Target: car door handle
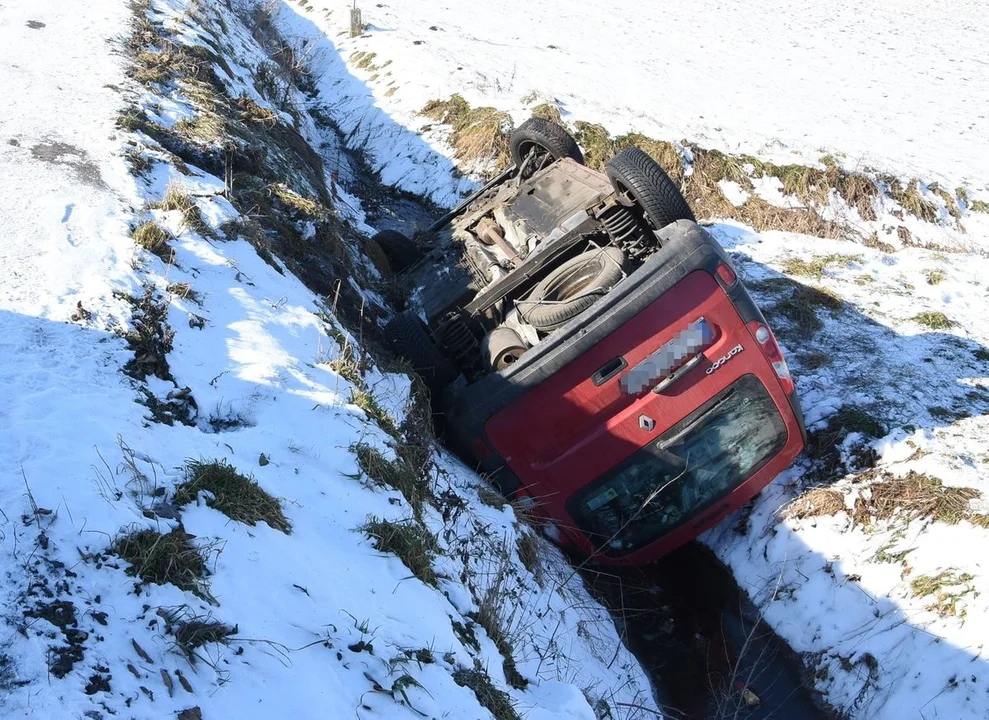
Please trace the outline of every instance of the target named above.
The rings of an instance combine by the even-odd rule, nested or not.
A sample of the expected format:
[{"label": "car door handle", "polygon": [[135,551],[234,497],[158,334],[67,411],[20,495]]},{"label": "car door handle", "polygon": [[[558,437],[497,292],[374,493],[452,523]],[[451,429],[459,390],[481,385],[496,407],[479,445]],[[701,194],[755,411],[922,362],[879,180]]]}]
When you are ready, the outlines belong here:
[{"label": "car door handle", "polygon": [[596,386],[600,386],[617,375],[622,370],[627,367],[628,364],[624,357],[618,357],[609,361],[595,372],[591,377],[592,383]]}]

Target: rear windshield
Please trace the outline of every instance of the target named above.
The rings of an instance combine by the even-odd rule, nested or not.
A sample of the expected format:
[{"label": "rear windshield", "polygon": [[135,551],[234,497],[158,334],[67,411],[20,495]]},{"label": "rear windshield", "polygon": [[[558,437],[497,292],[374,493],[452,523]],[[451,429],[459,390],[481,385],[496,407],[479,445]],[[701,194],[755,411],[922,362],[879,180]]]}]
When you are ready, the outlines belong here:
[{"label": "rear windshield", "polygon": [[714,399],[575,496],[569,504],[575,518],[596,545],[608,555],[618,555],[630,552],[673,530],[744,482],[782,449],[786,441],[786,430],[777,408],[763,385],[755,376],[746,375]]}]

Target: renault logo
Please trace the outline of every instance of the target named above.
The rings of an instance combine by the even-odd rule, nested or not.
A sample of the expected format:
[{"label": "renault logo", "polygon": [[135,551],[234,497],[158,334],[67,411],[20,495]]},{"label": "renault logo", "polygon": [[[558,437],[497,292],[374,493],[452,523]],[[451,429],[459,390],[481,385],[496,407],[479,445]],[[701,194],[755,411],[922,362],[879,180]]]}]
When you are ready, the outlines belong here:
[{"label": "renault logo", "polygon": [[640,415],[638,420],[639,426],[642,430],[650,432],[654,430],[656,421],[646,415]]}]

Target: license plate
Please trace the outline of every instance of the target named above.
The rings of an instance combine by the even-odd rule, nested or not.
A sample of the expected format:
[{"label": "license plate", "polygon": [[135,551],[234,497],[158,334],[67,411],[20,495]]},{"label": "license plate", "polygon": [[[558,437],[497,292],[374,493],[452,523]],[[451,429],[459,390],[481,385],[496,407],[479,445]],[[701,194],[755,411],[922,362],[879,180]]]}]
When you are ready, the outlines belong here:
[{"label": "license plate", "polygon": [[635,366],[625,372],[620,381],[622,389],[626,394],[638,394],[650,388],[673,373],[711,344],[714,338],[714,328],[703,317],[690,324],[675,337]]}]

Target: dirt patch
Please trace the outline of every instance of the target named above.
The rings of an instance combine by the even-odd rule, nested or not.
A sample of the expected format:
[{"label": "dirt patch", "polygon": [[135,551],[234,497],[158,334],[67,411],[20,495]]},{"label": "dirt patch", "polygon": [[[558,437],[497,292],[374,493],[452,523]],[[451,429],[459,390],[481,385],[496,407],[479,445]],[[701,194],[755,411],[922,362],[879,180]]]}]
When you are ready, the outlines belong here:
[{"label": "dirt patch", "polygon": [[59,141],[51,141],[38,144],[31,148],[31,155],[35,159],[48,164],[66,166],[72,170],[80,182],[95,187],[105,187],[99,168],[92,162],[84,151],[72,145]]},{"label": "dirt patch", "polygon": [[60,679],[65,677],[84,656],[84,643],[88,637],[88,633],[78,629],[78,619],[74,603],[67,600],[55,600],[48,602],[39,602],[33,607],[23,611],[24,618],[42,619],[57,627],[62,633],[66,644],[50,648],[49,653],[49,670],[53,676]]}]

